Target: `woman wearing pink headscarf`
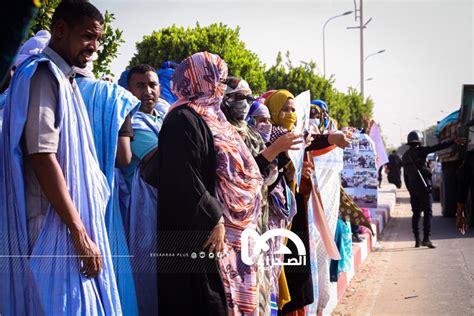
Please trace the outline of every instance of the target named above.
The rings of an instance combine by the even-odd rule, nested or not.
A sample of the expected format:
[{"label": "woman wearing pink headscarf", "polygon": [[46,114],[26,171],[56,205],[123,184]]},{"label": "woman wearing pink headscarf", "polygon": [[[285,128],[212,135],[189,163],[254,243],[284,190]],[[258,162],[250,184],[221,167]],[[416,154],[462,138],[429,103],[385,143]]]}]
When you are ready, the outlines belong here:
[{"label": "woman wearing pink headscarf", "polygon": [[[247,228],[255,228],[260,208],[262,179],[257,164],[236,130],[226,119],[220,108],[226,86],[227,66],[219,56],[203,52],[193,55],[182,62],[176,70],[173,80],[173,92],[179,98],[167,114],[159,137],[158,216],[158,229],[159,233],[157,261],[158,275],[158,297],[159,315],[179,314],[214,315],[250,313],[255,310],[257,302],[255,267],[243,265],[240,256],[240,239],[242,231]],[[182,254],[172,257],[165,254]],[[219,255],[226,251],[225,258]]]}]

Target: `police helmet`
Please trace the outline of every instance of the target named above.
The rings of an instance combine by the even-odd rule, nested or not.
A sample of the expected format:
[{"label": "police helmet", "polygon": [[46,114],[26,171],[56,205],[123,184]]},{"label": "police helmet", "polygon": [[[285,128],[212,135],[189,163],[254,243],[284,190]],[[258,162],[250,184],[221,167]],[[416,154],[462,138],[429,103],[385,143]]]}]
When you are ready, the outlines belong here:
[{"label": "police helmet", "polygon": [[407,137],[407,144],[422,144],[423,140],[423,134],[421,131],[417,130],[414,130],[410,132]]}]

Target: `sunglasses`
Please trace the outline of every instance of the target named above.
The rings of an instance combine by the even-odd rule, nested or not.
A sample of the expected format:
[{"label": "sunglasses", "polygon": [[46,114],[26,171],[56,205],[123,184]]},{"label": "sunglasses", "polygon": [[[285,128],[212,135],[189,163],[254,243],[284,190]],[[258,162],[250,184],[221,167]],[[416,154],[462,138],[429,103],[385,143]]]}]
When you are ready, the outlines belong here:
[{"label": "sunglasses", "polygon": [[232,100],[239,101],[246,100],[250,103],[254,101],[255,100],[253,96],[251,95],[245,95],[241,93],[232,93],[227,95],[228,97],[234,99]]}]

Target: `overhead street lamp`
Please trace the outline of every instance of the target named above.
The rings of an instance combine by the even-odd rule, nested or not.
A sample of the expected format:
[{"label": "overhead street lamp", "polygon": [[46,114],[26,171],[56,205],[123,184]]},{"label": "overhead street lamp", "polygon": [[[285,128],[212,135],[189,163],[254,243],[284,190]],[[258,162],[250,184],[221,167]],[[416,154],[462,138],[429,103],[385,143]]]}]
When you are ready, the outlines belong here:
[{"label": "overhead street lamp", "polygon": [[370,54],[369,55],[365,57],[364,61],[365,63],[367,59],[372,56],[383,53],[387,50],[384,49],[382,50],[381,50],[377,52]]},{"label": "overhead street lamp", "polygon": [[[370,77],[370,78],[365,79],[365,81],[370,81],[374,79],[375,78]],[[359,82],[356,87],[356,89],[359,87],[360,83],[361,82]]]},{"label": "overhead street lamp", "polygon": [[353,11],[348,11],[341,14],[334,16],[330,18],[324,23],[323,28],[323,73],[324,79],[326,76],[326,68],[325,51],[325,30],[328,23],[332,20],[336,18],[348,15],[353,13]]}]

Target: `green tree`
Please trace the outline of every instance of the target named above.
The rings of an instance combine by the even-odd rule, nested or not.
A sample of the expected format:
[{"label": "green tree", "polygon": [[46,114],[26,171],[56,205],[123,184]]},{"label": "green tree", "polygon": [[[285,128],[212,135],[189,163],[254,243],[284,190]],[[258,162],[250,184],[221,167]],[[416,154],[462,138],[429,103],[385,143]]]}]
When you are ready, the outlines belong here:
[{"label": "green tree", "polygon": [[229,75],[240,77],[248,81],[254,93],[260,93],[266,90],[266,84],[264,75],[265,71],[265,67],[256,54],[247,49],[244,42],[239,37],[239,27],[233,29],[224,24],[220,23],[202,27],[198,22],[194,28],[187,28],[179,27],[175,25],[155,31],[150,35],[144,36],[142,40],[136,44],[137,52],[131,60],[129,66],[133,66],[145,63],[155,67],[159,68],[164,61],[171,60],[180,62],[194,53],[202,51],[206,51],[217,54],[224,59],[228,66],[229,70]]},{"label": "green tree", "polygon": [[319,99],[323,100],[329,105],[331,117],[335,118],[341,127],[349,125],[358,127],[362,127],[364,118],[372,116],[373,101],[369,98],[364,102],[359,92],[350,87],[347,94],[336,90],[333,85],[335,80],[333,76],[327,79],[315,73],[316,63],[311,61],[299,66],[295,66],[291,63],[289,51],[286,54],[286,62],[284,65],[281,51],[277,57],[275,65],[269,68],[265,74],[268,89],[287,89],[296,95],[306,90],[310,90],[312,99]]},{"label": "green tree", "polygon": [[101,77],[105,75],[112,75],[110,65],[113,59],[115,59],[118,55],[118,50],[121,44],[125,42],[122,38],[123,31],[112,27],[112,22],[115,21],[115,17],[113,13],[106,11],[104,17],[104,32],[99,42],[99,47],[97,51],[98,58],[94,62],[94,66],[93,71],[96,77]]},{"label": "green tree", "polygon": [[62,0],[43,0],[40,7],[39,6],[38,12],[35,19],[33,20],[28,33],[30,37],[34,36],[38,31],[42,30],[46,30],[50,31],[50,25],[52,17],[56,7],[57,7]]},{"label": "green tree", "polygon": [[[99,45],[97,53],[98,55],[98,59],[94,61],[94,74],[98,77],[111,74],[110,64],[113,59],[117,57],[120,44],[124,43],[121,30],[112,28],[112,22],[115,21],[115,15],[106,11],[104,15],[104,33],[99,41]],[[40,8],[36,17],[32,22],[29,32],[29,37],[34,36],[39,30],[46,30],[50,31],[50,26],[52,17],[55,10],[61,1],[62,0],[44,0]]]}]

